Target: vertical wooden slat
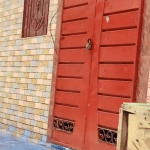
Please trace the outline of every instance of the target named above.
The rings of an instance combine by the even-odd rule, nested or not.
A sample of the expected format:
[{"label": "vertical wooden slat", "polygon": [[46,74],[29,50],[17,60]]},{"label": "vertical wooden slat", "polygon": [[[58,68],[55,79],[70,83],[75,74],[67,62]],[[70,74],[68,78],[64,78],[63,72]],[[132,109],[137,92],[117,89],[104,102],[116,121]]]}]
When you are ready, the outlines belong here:
[{"label": "vertical wooden slat", "polygon": [[[22,37],[30,37],[35,36],[46,35],[47,33],[48,22],[49,8],[49,4],[50,0],[38,0],[40,1],[34,0],[25,0],[24,7],[24,15],[23,19],[24,17],[22,32]],[[39,11],[37,11],[37,2],[40,2]],[[40,27],[38,28],[36,28],[35,30],[36,25]],[[35,19],[35,21],[33,20]],[[34,24],[33,22],[34,21]]]}]

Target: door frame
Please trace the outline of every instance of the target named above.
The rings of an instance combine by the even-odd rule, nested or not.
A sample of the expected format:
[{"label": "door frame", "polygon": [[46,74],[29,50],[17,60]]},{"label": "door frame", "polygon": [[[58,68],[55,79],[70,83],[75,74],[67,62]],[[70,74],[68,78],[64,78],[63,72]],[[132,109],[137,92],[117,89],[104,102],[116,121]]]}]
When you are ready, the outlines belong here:
[{"label": "door frame", "polygon": [[49,105],[49,111],[48,120],[47,137],[47,143],[51,143],[60,144],[59,142],[55,142],[51,139],[52,137],[53,124],[53,120],[54,106],[55,102],[56,82],[58,64],[59,54],[60,44],[61,32],[62,24],[63,4],[64,3],[63,0],[58,0],[58,6],[57,10],[58,9],[56,25],[56,29],[55,36],[56,34],[55,41],[54,50],[53,61],[53,65],[52,78],[51,89]]}]

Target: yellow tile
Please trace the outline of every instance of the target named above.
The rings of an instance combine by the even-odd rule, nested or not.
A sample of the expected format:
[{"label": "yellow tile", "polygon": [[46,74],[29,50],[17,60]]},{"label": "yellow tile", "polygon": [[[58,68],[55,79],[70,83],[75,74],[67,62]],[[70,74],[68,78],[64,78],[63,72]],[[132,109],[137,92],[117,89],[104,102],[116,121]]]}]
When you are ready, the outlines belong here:
[{"label": "yellow tile", "polygon": [[33,130],[34,127],[30,125],[26,128],[30,131],[34,131]]},{"label": "yellow tile", "polygon": [[42,128],[43,128],[43,122],[39,121],[37,123],[37,127]]},{"label": "yellow tile", "polygon": [[43,54],[48,55],[50,50],[51,49],[44,49],[43,52]]},{"label": "yellow tile", "polygon": [[22,122],[20,123],[25,124],[26,123],[26,119],[25,118],[21,118],[19,122]]},{"label": "yellow tile", "polygon": [[31,80],[32,84],[37,84],[37,79],[33,79]]},{"label": "yellow tile", "polygon": [[35,103],[33,102],[29,102],[29,107],[34,108],[35,108]]},{"label": "yellow tile", "polygon": [[45,91],[46,90],[46,86],[44,85],[38,85],[40,86],[39,90],[41,91]]},{"label": "yellow tile", "polygon": [[40,97],[39,100],[40,103],[45,103],[45,98],[44,97]]}]

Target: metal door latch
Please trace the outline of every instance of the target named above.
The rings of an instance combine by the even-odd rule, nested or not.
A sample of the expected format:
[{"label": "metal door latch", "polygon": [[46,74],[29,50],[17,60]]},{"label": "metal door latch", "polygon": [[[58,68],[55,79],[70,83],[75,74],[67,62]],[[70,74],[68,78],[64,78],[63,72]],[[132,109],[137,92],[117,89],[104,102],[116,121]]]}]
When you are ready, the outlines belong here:
[{"label": "metal door latch", "polygon": [[92,48],[92,44],[91,39],[88,39],[87,41],[86,48],[87,50],[91,50]]}]

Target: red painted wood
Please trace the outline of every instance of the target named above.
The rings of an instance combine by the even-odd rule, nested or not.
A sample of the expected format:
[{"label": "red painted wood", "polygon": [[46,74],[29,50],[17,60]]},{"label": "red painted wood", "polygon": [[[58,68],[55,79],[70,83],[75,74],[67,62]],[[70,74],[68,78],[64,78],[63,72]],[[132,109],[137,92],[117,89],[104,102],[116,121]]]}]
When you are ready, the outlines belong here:
[{"label": "red painted wood", "polygon": [[65,77],[82,77],[83,75],[83,69],[84,65],[82,64],[59,64],[58,69],[58,76]]},{"label": "red painted wood", "polygon": [[128,29],[124,30],[118,30],[114,31],[102,32],[101,43],[101,45],[110,45],[125,44],[135,44],[137,41],[138,30],[136,29]]},{"label": "red painted wood", "polygon": [[107,0],[109,1],[105,1],[105,5],[104,14],[107,14],[117,12],[128,11],[126,10],[130,11],[129,10],[137,9],[142,6],[140,6],[141,4],[141,0],[120,0],[122,1],[118,0]]},{"label": "red painted wood", "polygon": [[85,59],[85,49],[68,49],[64,50],[64,49],[60,51],[59,58],[59,62],[68,63],[76,63],[74,62],[79,63],[84,63]]},{"label": "red painted wood", "polygon": [[133,62],[135,61],[136,53],[136,46],[120,46],[118,47],[102,47],[100,48],[99,59],[100,62]]},{"label": "red painted wood", "polygon": [[22,37],[31,37],[36,36],[45,35],[47,34],[48,20],[49,10],[49,6],[50,0],[25,0],[24,5],[23,23],[22,33]]},{"label": "red painted wood", "polygon": [[70,107],[67,106],[55,105],[54,114],[55,117],[66,119],[70,120],[74,120],[72,121],[76,120],[78,112],[77,110],[79,109]]},{"label": "red painted wood", "polygon": [[132,64],[100,64],[99,67],[99,76],[100,78],[104,78],[107,79],[105,78],[118,79],[132,79],[133,77],[133,75],[134,71],[133,73],[134,65]]},{"label": "red painted wood", "polygon": [[123,81],[107,80],[99,80],[99,87],[98,92],[104,94],[112,95],[123,96],[131,97],[131,96],[133,92],[133,83],[130,81]]},{"label": "red painted wood", "polygon": [[85,43],[87,43],[87,35],[85,34],[79,34],[81,35],[77,35],[65,36],[63,37],[60,44],[61,48],[79,48],[77,47],[81,48],[79,47],[85,47]]},{"label": "red painted wood", "polygon": [[109,15],[109,19],[108,16],[103,16],[103,23],[102,28],[103,30],[114,29],[126,28],[133,27],[137,27],[137,25],[139,13],[138,11],[135,11],[131,12],[127,12],[119,14],[117,14]]},{"label": "red painted wood", "polygon": [[60,90],[75,91],[81,91],[82,89],[82,85],[81,87],[82,83],[82,79],[78,79],[66,78],[59,78],[58,77],[57,82],[56,88]]},{"label": "red painted wood", "polygon": [[87,19],[82,20],[70,22],[67,22],[62,24],[62,34],[64,35],[69,34],[86,33],[87,31],[88,26],[87,21],[88,23]]},{"label": "red painted wood", "polygon": [[[91,61],[91,51],[85,50],[85,46],[88,38],[93,38],[94,23],[95,9],[96,0],[88,0],[88,3],[85,3],[85,0],[79,1],[81,0],[72,1],[64,0],[64,8],[62,12],[62,20],[63,18],[61,29],[61,34],[60,32],[61,37],[59,42],[60,48],[60,53],[58,63],[59,61],[57,72],[55,99],[55,105],[61,104],[65,107],[78,109],[74,113],[74,117],[76,114],[74,132],[70,134],[64,132],[58,131],[52,128],[51,139],[53,143],[61,145],[75,149],[82,149],[83,147],[85,133],[82,131],[85,131],[86,123],[87,107],[89,84],[90,71]],[[75,73],[69,71],[71,65],[75,64],[74,65],[78,66],[79,65],[84,67],[79,68],[79,74],[77,66],[70,69]],[[67,65],[69,66],[66,68],[59,67],[63,65]],[[65,76],[58,77],[58,73]],[[60,108],[60,115],[63,110]],[[64,113],[62,117],[66,118]],[[76,78],[80,76],[80,79],[76,79]],[[66,77],[70,75],[73,77]],[[68,108],[68,113],[70,113]],[[54,108],[55,113],[55,107]]]},{"label": "red painted wood", "polygon": [[117,130],[118,129],[119,115],[118,114],[110,113],[99,111],[98,112],[98,125],[109,129],[113,129]]},{"label": "red painted wood", "polygon": [[81,5],[88,3],[88,0],[73,0],[75,1],[68,0],[64,0],[64,8],[69,7]]},{"label": "red painted wood", "polygon": [[[87,118],[87,122],[85,134],[85,143],[83,149],[84,150],[103,150],[103,147],[101,147],[100,142],[98,136],[98,99],[97,101],[98,93],[98,88],[97,90],[98,84],[98,80],[99,56],[99,52],[101,35],[102,19],[104,10],[104,6],[105,0],[98,0],[96,1],[95,20],[95,26],[93,40],[94,43],[92,53],[92,58],[91,71],[89,93],[88,103]],[[113,145],[108,148],[112,149]]]},{"label": "red painted wood", "polygon": [[64,10],[63,15],[63,21],[70,21],[78,19],[87,18],[88,14],[88,6],[86,5],[83,6],[75,7],[67,9]]},{"label": "red painted wood", "polygon": [[123,103],[124,102],[131,102],[132,100],[128,98],[115,97],[111,96],[107,96],[99,95],[98,98],[98,109],[102,110],[103,111],[118,113],[119,113],[119,110],[121,106]]},{"label": "red painted wood", "polygon": [[[137,73],[137,63],[139,50],[140,36],[141,12],[142,0],[84,0],[75,0],[77,1],[64,0],[64,3],[62,19],[61,37],[59,42],[60,46],[60,52],[59,56],[56,83],[54,117],[62,118],[75,121],[75,125],[73,133],[71,134],[53,129],[52,136],[52,142],[77,150],[115,150],[116,146],[100,141],[98,137],[98,127],[103,127],[109,130],[113,129],[117,131],[119,115],[118,115],[120,106],[124,102],[131,102],[135,101],[135,93]],[[92,50],[86,50],[85,46],[89,37],[92,41]]]},{"label": "red painted wood", "polygon": [[80,94],[79,93],[65,92],[61,91],[57,91],[56,94],[56,98],[55,102],[58,104],[61,104],[73,106],[79,106]]}]

